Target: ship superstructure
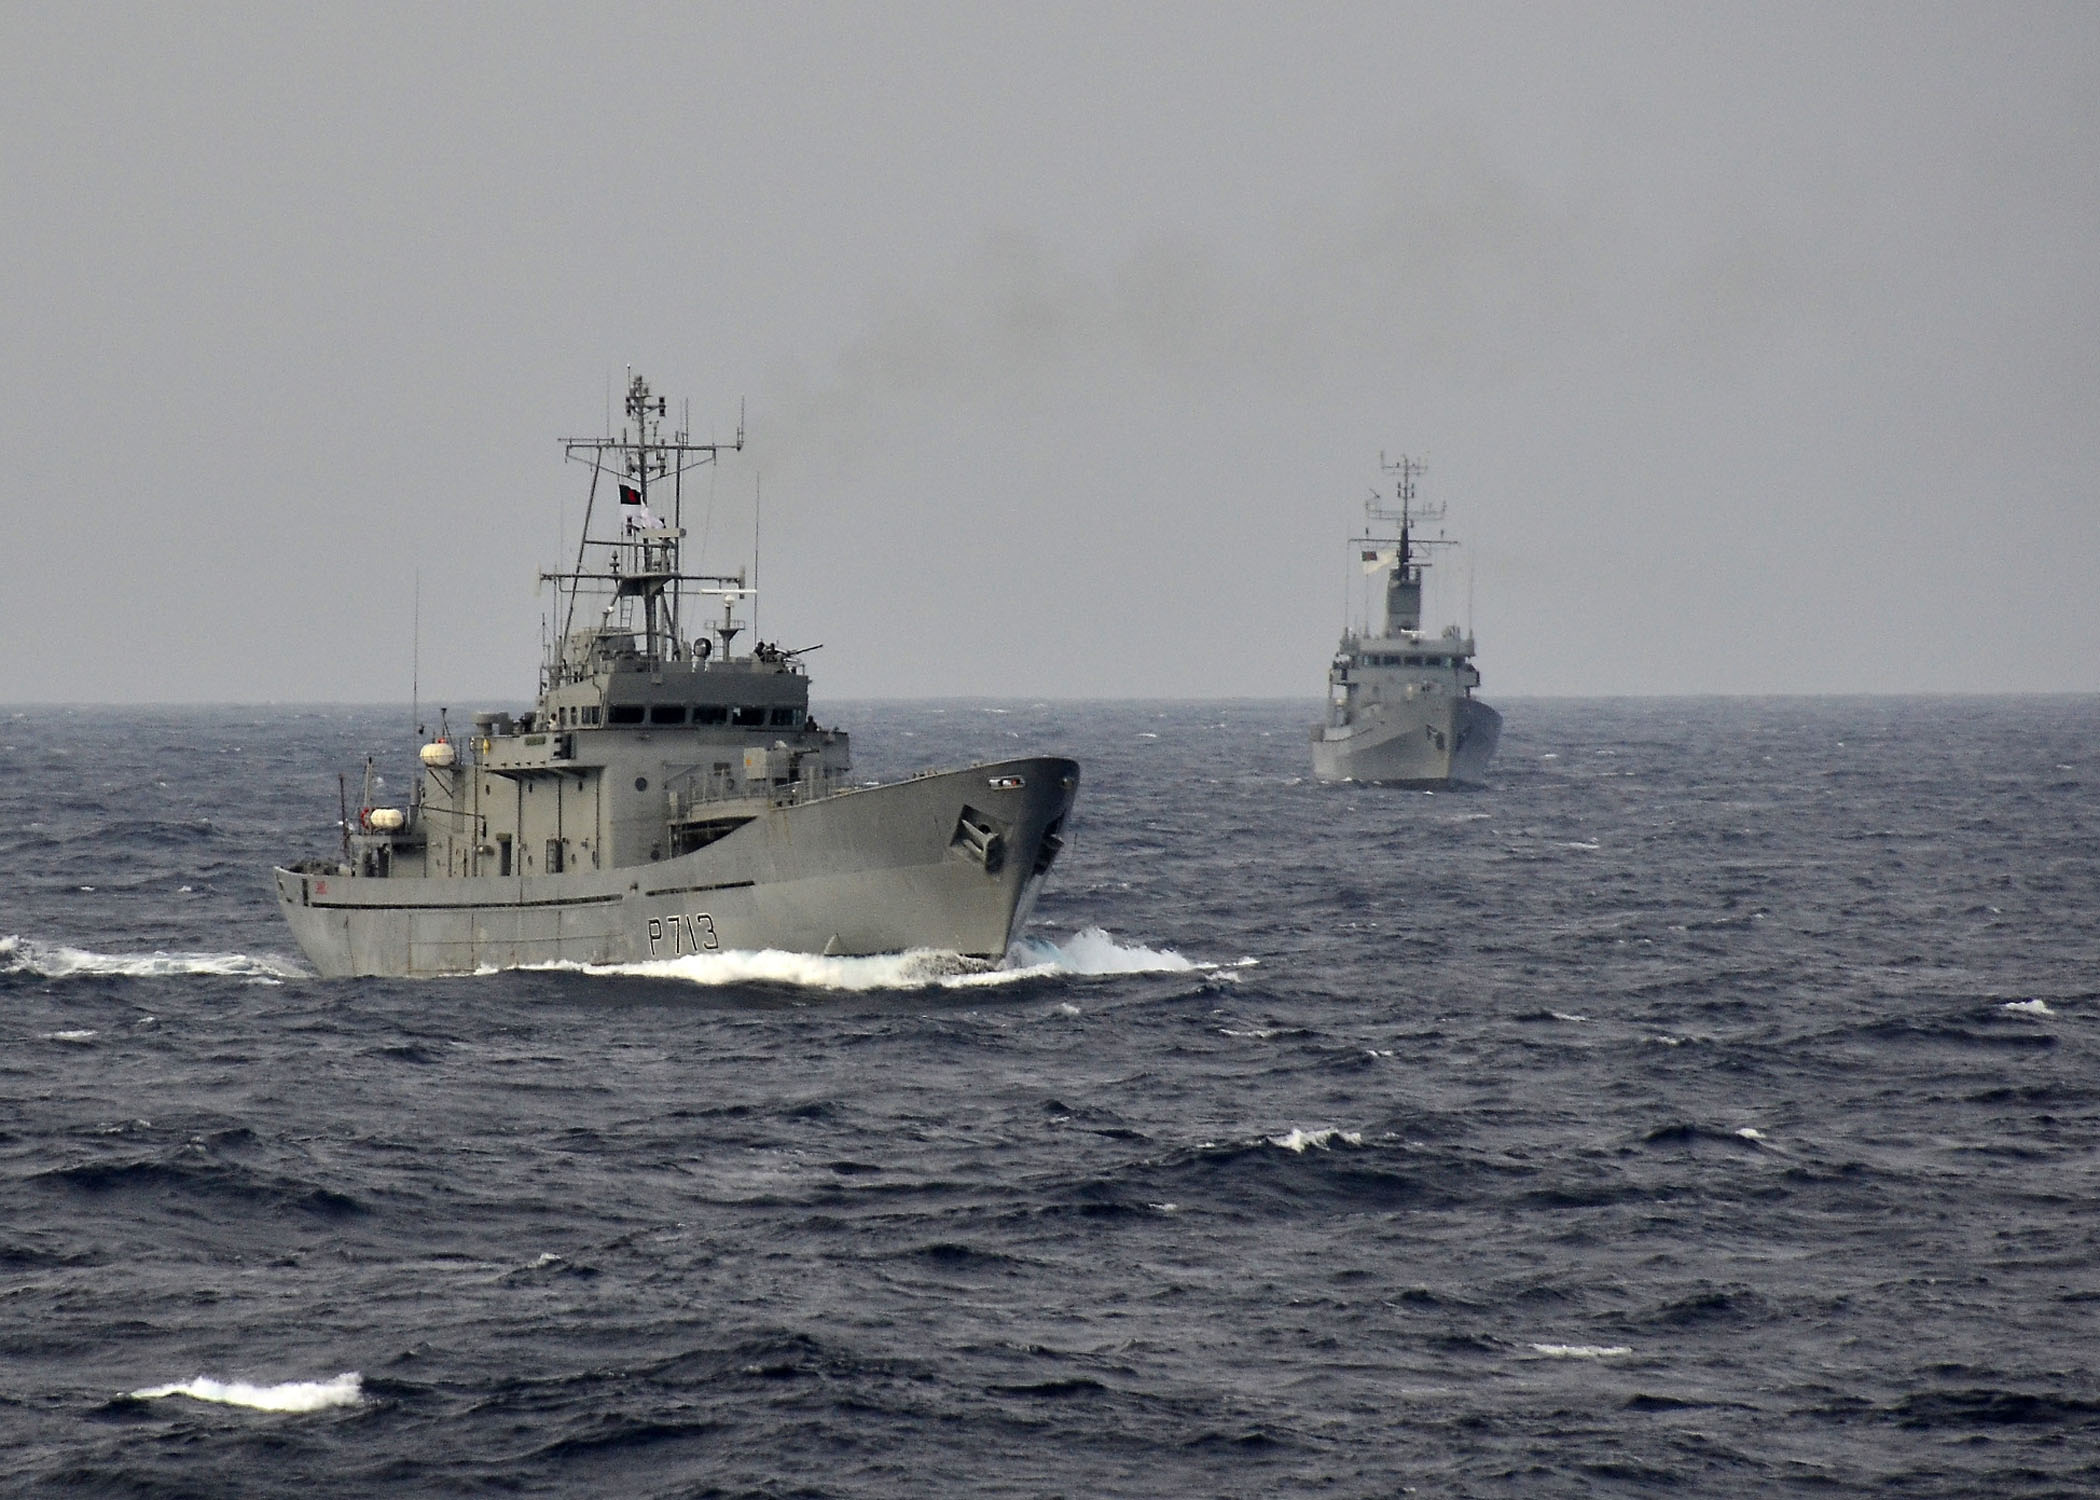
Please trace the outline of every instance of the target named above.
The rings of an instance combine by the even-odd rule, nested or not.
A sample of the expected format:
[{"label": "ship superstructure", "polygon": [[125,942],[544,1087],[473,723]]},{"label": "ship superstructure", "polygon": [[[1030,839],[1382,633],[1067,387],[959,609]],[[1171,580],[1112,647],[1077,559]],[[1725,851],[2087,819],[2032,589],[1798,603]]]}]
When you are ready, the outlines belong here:
[{"label": "ship superstructure", "polygon": [[1444,521],[1444,506],[1422,506],[1415,485],[1426,466],[1403,455],[1396,464],[1381,462],[1382,471],[1392,476],[1393,499],[1377,492],[1367,501],[1365,534],[1351,540],[1351,549],[1366,574],[1383,579],[1381,620],[1375,632],[1369,620],[1346,628],[1330,667],[1324,718],[1311,728],[1314,771],[1320,780],[1348,780],[1430,788],[1482,784],[1499,737],[1502,716],[1472,695],[1482,679],[1473,664],[1475,639],[1454,623],[1434,635],[1423,628],[1423,584],[1434,549],[1453,545],[1445,536],[1423,537],[1421,528]]},{"label": "ship superstructure", "polygon": [[1003,955],[1059,849],[1079,770],[1071,760],[1039,757],[969,767],[886,785],[852,786],[849,735],[810,717],[806,648],[737,644],[756,587],[747,575],[682,572],[684,475],[743,445],[693,442],[685,431],[663,432],[668,403],[631,376],[619,433],[564,442],[567,455],[590,468],[591,489],[573,566],[542,574],[557,602],[535,707],[529,713],[479,712],[463,736],[442,716],[439,733],[421,745],[418,781],[407,808],[373,806],[370,763],[358,809],[345,808],[341,856],[277,870],[278,899],[307,956],[324,975],[450,973],[545,962],[617,963],[733,949],[859,954],[930,948],[990,959]]}]

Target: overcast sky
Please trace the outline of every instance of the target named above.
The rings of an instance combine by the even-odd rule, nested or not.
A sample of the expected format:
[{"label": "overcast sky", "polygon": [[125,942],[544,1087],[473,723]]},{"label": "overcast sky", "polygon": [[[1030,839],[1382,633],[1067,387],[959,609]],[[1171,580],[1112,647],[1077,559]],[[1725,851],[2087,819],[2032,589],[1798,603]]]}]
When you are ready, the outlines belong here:
[{"label": "overcast sky", "polygon": [[1384,453],[1420,456],[1457,537],[1432,624],[1472,613],[1487,695],[2100,689],[2100,5],[1368,5],[116,6],[0,2],[0,701],[406,700],[418,568],[425,701],[523,703],[540,657],[535,575],[577,525],[585,479],[556,441],[603,428],[607,390],[632,365],[723,440],[746,403],[750,447],[715,476],[705,564],[747,561],[755,484],[764,491],[762,635],[811,644],[818,696],[1318,696],[1351,578],[1344,548]]}]

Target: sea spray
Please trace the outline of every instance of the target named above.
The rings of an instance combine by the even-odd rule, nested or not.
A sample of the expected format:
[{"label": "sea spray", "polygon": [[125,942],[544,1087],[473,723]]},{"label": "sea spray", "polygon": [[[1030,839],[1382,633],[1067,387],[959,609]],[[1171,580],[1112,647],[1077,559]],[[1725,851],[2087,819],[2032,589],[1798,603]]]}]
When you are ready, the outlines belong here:
[{"label": "sea spray", "polygon": [[180,1396],[195,1400],[272,1412],[310,1412],[327,1408],[359,1405],[363,1400],[361,1377],[358,1372],[346,1372],[327,1380],[290,1382],[267,1386],[237,1381],[228,1382],[201,1375],[184,1382],[129,1392],[132,1399],[145,1401]]}]

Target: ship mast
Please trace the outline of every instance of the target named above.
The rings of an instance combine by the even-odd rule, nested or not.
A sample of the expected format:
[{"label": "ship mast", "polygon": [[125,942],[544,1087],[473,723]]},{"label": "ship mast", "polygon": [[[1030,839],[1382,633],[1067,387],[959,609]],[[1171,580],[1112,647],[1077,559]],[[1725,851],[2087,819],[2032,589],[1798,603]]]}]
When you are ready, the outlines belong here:
[{"label": "ship mast", "polygon": [[[1429,565],[1428,548],[1455,544],[1441,535],[1429,538],[1415,536],[1416,526],[1444,521],[1447,507],[1418,505],[1415,481],[1427,472],[1426,463],[1402,455],[1397,462],[1388,462],[1381,452],[1380,469],[1394,476],[1394,508],[1375,490],[1365,503],[1366,523],[1364,536],[1356,545],[1361,548],[1367,572],[1390,566],[1386,589],[1386,634],[1420,629],[1423,574]],[[1397,535],[1375,535],[1380,526]],[[1378,549],[1394,548],[1390,555]]]},{"label": "ship mast", "polygon": [[[669,409],[666,399],[653,393],[644,377],[630,373],[624,408],[628,421],[614,437],[563,439],[566,458],[591,465],[592,481],[573,571],[543,571],[539,578],[555,584],[564,619],[550,646],[549,681],[560,680],[562,644],[573,632],[578,601],[587,592],[607,598],[602,623],[610,624],[615,613],[639,601],[643,656],[652,671],[690,650],[681,626],[684,585],[701,585],[697,592],[733,600],[752,594],[743,574],[690,574],[681,572],[682,474],[744,447],[742,414],[734,443],[694,443],[682,427],[666,437],[661,427]],[[601,479],[609,477],[618,495],[612,536],[593,533]],[[670,517],[659,518],[651,508],[652,491],[661,504],[669,488]]]}]

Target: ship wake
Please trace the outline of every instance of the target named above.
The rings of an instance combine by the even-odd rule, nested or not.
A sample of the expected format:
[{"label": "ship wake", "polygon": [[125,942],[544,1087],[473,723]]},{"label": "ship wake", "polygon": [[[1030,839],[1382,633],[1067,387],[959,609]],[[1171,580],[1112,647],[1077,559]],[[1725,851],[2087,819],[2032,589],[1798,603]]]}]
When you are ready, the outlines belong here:
[{"label": "ship wake", "polygon": [[940,950],[918,949],[890,955],[839,957],[777,951],[733,951],[612,965],[559,964],[534,967],[577,970],[588,974],[677,979],[711,987],[763,983],[821,990],[856,992],[937,988],[957,989],[1001,986],[1036,979],[1215,971],[1220,966],[1193,961],[1172,950],[1122,944],[1098,927],[1085,929],[1060,943],[1040,936],[1019,939],[1004,960],[995,964]]},{"label": "ship wake", "polygon": [[306,971],[283,959],[224,953],[156,951],[151,953],[108,954],[10,935],[0,937],[0,976],[13,974],[49,979],[104,977],[153,979],[188,976],[230,977],[267,985],[311,977]]}]

